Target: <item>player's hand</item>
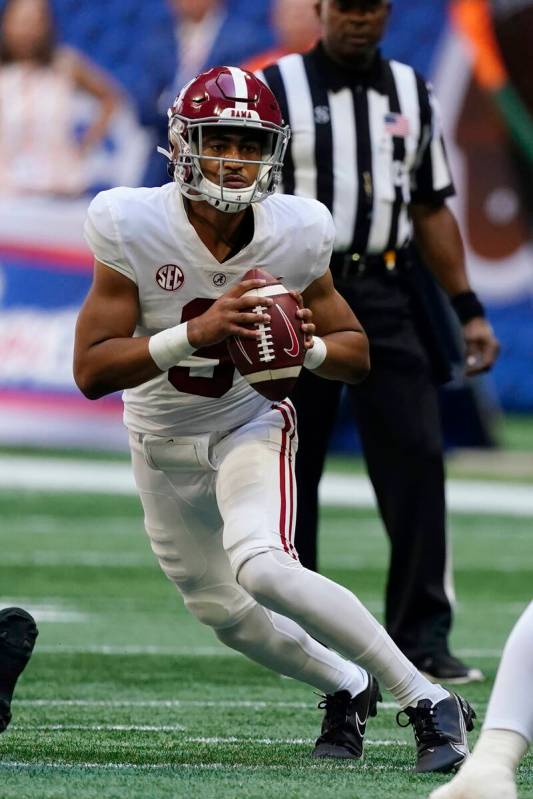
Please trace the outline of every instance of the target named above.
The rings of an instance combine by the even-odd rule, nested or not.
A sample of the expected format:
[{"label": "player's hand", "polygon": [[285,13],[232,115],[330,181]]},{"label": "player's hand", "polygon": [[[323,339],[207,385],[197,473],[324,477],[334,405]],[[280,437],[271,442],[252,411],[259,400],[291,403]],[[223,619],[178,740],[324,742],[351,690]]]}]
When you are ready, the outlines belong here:
[{"label": "player's hand", "polygon": [[216,344],[233,335],[251,339],[259,338],[261,334],[256,325],[270,322],[270,316],[267,309],[274,303],[270,297],[263,297],[259,299],[255,296],[245,297],[246,292],[266,285],[266,280],[254,279],[239,282],[213,303],[211,307],[204,313],[188,322],[187,329],[187,336],[191,345],[197,349]]},{"label": "player's hand", "polygon": [[316,328],[312,320],[313,315],[311,309],[304,307],[303,299],[301,294],[295,291],[291,291],[290,294],[297,302],[299,306],[299,309],[296,313],[297,317],[302,320],[301,328],[304,334],[304,346],[306,350],[313,348],[313,338]]},{"label": "player's hand", "polygon": [[476,317],[463,326],[463,332],[466,349],[465,361],[466,365],[465,375],[472,376],[489,370],[495,362],[500,352],[500,346],[498,341],[495,336],[491,326],[485,318],[481,317]]}]

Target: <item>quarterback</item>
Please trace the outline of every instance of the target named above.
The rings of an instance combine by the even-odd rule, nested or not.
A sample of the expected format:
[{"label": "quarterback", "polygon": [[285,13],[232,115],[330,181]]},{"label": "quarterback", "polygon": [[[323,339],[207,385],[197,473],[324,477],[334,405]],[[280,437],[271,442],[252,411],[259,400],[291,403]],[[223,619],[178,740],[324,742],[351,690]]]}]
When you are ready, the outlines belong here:
[{"label": "quarterback", "polygon": [[359,322],[334,288],[328,267],[335,233],[328,210],[317,201],[273,193],[279,180],[289,133],[272,92],[255,75],[233,67],[216,67],[186,84],[169,111],[169,170],[174,180],[155,189],[116,188],[98,195],[90,206],[84,233],[95,256],[94,281],[78,318],[73,369],[78,387],[92,400],[122,388],[134,472],[151,546],[165,574],[177,586],[189,611],[213,630],[221,642],[266,667],[309,684],[324,694],[322,730],[313,752],[316,757],[361,758],[367,716],[375,715],[380,683],[393,694],[416,735],[418,771],[450,771],[468,756],[467,733],[476,715],[465,700],[428,681],[401,653],[382,627],[350,591],[300,565],[293,541],[296,503],[294,462],[297,440],[295,410],[288,399],[273,403],[256,392],[235,370],[225,342],[231,335],[253,340],[269,321],[270,298],[260,304],[248,292],[262,288],[263,281],[242,279],[255,266],[281,279],[301,304],[297,313],[307,347],[304,365],[322,377],[356,384],[369,372],[368,342]]}]

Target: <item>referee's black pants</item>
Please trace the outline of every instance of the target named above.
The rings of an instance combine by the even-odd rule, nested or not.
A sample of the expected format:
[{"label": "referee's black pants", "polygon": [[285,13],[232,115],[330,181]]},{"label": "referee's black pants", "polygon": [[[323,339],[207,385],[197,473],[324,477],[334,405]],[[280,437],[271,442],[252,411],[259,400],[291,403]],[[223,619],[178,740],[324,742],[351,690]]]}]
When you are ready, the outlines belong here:
[{"label": "referee's black pants", "polygon": [[[348,387],[351,404],[361,439],[369,476],[375,491],[380,512],[390,541],[391,553],[386,593],[385,624],[391,636],[406,655],[416,663],[428,655],[446,651],[453,612],[445,589],[446,571],[446,532],[443,452],[437,390],[432,380],[428,357],[415,329],[408,292],[402,284],[401,276],[379,273],[356,278],[350,286],[338,286],[364,326],[370,340],[371,374],[362,384]],[[296,547],[303,565],[314,570],[317,566],[318,489],[342,387],[340,383],[319,378],[304,369],[292,398],[298,413],[299,445],[296,466],[298,501]],[[354,547],[357,548],[357,530],[354,525]]]}]

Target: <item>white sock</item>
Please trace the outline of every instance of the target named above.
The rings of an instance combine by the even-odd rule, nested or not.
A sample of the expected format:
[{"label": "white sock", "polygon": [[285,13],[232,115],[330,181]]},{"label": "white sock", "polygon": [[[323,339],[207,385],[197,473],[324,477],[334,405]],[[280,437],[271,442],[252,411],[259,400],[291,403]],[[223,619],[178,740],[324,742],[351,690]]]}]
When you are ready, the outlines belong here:
[{"label": "white sock", "polygon": [[359,694],[368,685],[368,676],[365,671],[355,664],[346,660],[311,637],[296,623],[285,617],[257,605],[236,624],[231,627],[216,630],[217,637],[226,645],[240,652],[256,662],[283,675],[297,679],[310,685],[325,694],[332,694],[342,690],[348,690],[352,696]]},{"label": "white sock", "polygon": [[402,708],[428,698],[434,703],[449,695],[441,686],[434,685],[422,675],[397,647],[385,630],[354,595],[350,591],[319,574],[306,569],[283,552],[270,551],[258,554],[246,561],[238,573],[238,581],[260,604],[295,621],[312,636],[361,666],[376,677],[384,687],[393,694]]},{"label": "white sock", "polygon": [[528,742],[533,741],[533,602],[531,602],[517,622],[506,643],[489,703],[483,730],[510,730],[517,733]]},{"label": "white sock", "polygon": [[344,679],[336,690],[339,691],[348,691],[352,698],[358,695],[368,687],[369,679],[368,673],[355,664],[351,664],[356,671],[347,671],[345,679]]},{"label": "white sock", "polygon": [[416,707],[420,699],[429,699],[433,705],[450,696],[450,693],[439,684],[434,684],[427,680],[417,671],[395,685],[389,688],[402,710],[408,707]]}]

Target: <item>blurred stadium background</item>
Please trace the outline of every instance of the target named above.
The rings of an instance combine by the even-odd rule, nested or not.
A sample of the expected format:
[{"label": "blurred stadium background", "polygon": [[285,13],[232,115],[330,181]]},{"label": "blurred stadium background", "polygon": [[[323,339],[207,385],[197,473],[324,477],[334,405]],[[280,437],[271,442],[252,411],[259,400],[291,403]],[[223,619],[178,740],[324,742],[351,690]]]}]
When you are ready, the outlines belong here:
[{"label": "blurred stadium background", "polygon": [[[372,779],[327,764],[310,774],[304,757],[318,722],[307,691],[233,658],[230,665],[207,631],[187,618],[176,595],[157,570],[143,538],[139,504],[132,498],[119,396],[90,403],[75,388],[70,370],[75,317],[91,281],[91,257],[81,235],[84,216],[93,193],[116,184],[139,185],[153,174],[153,156],[179,57],[174,17],[166,0],[53,0],[59,38],[77,48],[110,73],[124,90],[124,101],[101,145],[86,157],[87,192],[75,198],[15,195],[0,191],[0,505],[2,517],[1,604],[23,604],[35,613],[41,628],[40,651],[21,683],[16,722],[0,742],[0,796],[40,797],[161,796],[173,789],[180,796],[342,797],[425,797],[431,783],[407,776],[410,753],[404,733],[393,728],[393,707],[386,705],[373,731],[369,763]],[[396,0],[384,53],[413,65],[435,83],[458,191],[454,204],[464,233],[471,277],[502,343],[502,355],[493,373],[466,387],[459,370],[442,395],[451,480],[449,496],[459,598],[455,641],[458,651],[493,675],[504,638],[531,593],[531,544],[533,512],[533,110],[533,0]],[[380,615],[387,549],[358,454],[357,434],[340,411],[323,495],[322,562],[326,572],[356,591]],[[269,0],[229,0],[220,58],[242,64],[280,45]],[[72,133],[80,137],[94,109],[94,101],[79,95],[73,108]],[[521,773],[521,797],[533,797],[531,759]],[[489,684],[468,693],[483,713]]]},{"label": "blurred stadium background", "polygon": [[[88,193],[76,199],[0,195],[0,443],[9,445],[84,446],[124,449],[126,439],[120,423],[120,401],[117,397],[94,405],[82,399],[72,383],[70,354],[76,312],[91,280],[91,258],[81,235],[84,214],[93,192],[114,184],[139,185],[151,163],[158,129],[164,124],[163,109],[175,76],[178,53],[171,12],[165,0],[96,0],[90,4],[74,0],[54,0],[59,36],[89,55],[115,77],[125,90],[127,102],[116,116],[101,146],[86,159]],[[501,74],[492,75],[489,34],[458,11],[466,3],[456,2],[453,25],[448,1],[437,0],[428,5],[409,0],[395,0],[391,27],[384,46],[385,53],[410,63],[432,78],[443,107],[443,119],[458,191],[457,209],[469,251],[469,267],[474,286],[488,306],[490,317],[504,348],[495,372],[474,387],[476,411],[454,400],[464,387],[459,376],[443,393],[448,439],[451,445],[503,444],[500,428],[506,414],[521,414],[524,425],[533,411],[533,252],[531,231],[533,151],[533,97],[525,76],[531,72],[530,53],[522,44],[533,4],[524,2],[491,3],[502,62]],[[222,54],[241,63],[277,44],[267,0],[231,0]],[[357,438],[341,421],[333,445],[335,449],[354,449]],[[74,131],[82,129],[90,112],[90,100],[80,97],[73,121]],[[505,88],[490,81],[506,81],[515,101],[505,99]],[[483,6],[485,1],[468,0],[467,7]]]}]

